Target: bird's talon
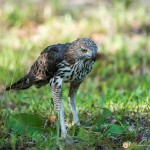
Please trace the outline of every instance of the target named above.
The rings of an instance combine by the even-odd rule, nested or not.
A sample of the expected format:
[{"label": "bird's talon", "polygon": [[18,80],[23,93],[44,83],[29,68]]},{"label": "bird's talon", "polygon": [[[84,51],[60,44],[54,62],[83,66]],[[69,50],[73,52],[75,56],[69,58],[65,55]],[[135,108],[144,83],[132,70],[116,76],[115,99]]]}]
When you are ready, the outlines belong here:
[{"label": "bird's talon", "polygon": [[81,126],[80,122],[74,123],[73,121],[72,125],[75,126],[81,127],[79,126]]},{"label": "bird's talon", "polygon": [[67,144],[73,144],[74,143],[73,139],[69,136],[68,135],[65,137],[61,137],[60,139],[61,141],[66,143]]}]

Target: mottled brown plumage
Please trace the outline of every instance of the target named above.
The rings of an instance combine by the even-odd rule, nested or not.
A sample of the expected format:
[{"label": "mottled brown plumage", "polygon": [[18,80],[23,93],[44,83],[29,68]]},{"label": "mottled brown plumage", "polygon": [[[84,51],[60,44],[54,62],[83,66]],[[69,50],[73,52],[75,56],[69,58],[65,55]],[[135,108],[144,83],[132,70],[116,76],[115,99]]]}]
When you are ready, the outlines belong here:
[{"label": "mottled brown plumage", "polygon": [[[56,71],[57,73],[58,67],[57,65],[60,63],[64,60],[64,57],[67,61],[67,55],[69,54],[64,55],[68,48],[70,44],[66,43],[67,44],[61,44],[53,45],[49,46],[45,49],[44,50],[32,66],[28,74],[26,75],[21,79],[12,85],[6,88],[6,90],[15,89],[15,90],[26,89],[33,85],[35,85],[38,87],[40,87],[48,83],[51,77],[52,78],[54,75]],[[68,62],[72,63],[75,60],[70,60],[70,58],[69,57]]]}]

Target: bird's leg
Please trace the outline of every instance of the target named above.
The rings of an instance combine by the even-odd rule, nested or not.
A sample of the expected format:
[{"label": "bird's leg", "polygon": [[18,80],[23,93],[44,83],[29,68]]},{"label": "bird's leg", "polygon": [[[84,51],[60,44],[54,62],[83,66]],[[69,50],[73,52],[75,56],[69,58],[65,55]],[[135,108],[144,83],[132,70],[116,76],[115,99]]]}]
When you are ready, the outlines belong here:
[{"label": "bird's leg", "polygon": [[69,95],[68,94],[71,109],[73,116],[73,124],[80,125],[80,120],[79,122],[78,114],[76,110],[76,96],[80,83],[76,83],[72,82],[71,84],[70,82],[70,86]]},{"label": "bird's leg", "polygon": [[62,98],[62,79],[59,77],[54,77],[50,82],[50,83],[52,90],[52,97],[54,104],[55,111],[57,112],[60,123],[61,129],[61,136],[62,138],[66,138],[67,134],[66,125],[65,127],[64,112],[64,108]]}]

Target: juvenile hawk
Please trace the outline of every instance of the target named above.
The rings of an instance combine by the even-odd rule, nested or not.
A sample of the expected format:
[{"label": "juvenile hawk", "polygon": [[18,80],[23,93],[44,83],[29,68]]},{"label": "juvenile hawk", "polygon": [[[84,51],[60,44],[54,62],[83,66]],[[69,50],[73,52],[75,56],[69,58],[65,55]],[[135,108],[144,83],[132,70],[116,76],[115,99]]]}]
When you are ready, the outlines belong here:
[{"label": "juvenile hawk", "polygon": [[64,108],[62,98],[62,83],[65,82],[70,82],[70,86],[69,95],[68,95],[71,108],[73,115],[73,123],[79,125],[80,125],[77,112],[76,110],[76,106],[75,102],[77,90],[78,90],[79,86],[86,76],[91,70],[95,61],[97,51],[97,47],[96,45],[91,39],[87,38],[80,38],[70,43],[62,44],[58,44],[49,46],[45,49],[44,50],[32,66],[28,74],[27,74],[17,82],[6,88],[6,90],[19,90],[26,89],[32,86],[33,85],[37,85],[35,86],[40,87],[48,83],[50,83],[51,88],[52,92],[52,97],[54,104],[55,111],[57,112],[59,117],[60,117],[61,135],[65,139],[67,135],[67,131],[65,126],[64,115]]}]

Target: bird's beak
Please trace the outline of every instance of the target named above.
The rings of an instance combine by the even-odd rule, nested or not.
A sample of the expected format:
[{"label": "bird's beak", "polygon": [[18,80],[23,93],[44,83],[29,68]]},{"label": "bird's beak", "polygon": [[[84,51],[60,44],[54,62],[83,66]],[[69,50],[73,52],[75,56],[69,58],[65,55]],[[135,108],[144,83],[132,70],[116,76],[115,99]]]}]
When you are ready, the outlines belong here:
[{"label": "bird's beak", "polygon": [[96,54],[94,52],[92,55],[92,60],[96,61],[94,60],[96,60]]}]

